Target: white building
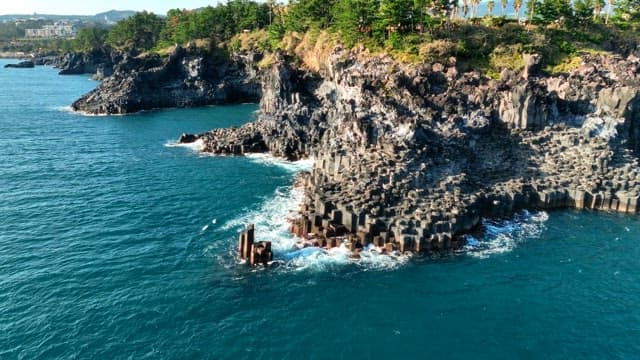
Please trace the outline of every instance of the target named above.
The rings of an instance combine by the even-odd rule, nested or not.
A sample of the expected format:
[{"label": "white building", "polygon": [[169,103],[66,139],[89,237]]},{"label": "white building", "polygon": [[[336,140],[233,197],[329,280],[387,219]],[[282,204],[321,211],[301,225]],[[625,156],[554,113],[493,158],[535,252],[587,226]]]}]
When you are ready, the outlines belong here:
[{"label": "white building", "polygon": [[60,21],[50,25],[45,25],[39,29],[25,29],[25,38],[42,38],[46,39],[53,38],[70,38],[75,37],[77,31],[76,27],[72,23],[64,21]]}]

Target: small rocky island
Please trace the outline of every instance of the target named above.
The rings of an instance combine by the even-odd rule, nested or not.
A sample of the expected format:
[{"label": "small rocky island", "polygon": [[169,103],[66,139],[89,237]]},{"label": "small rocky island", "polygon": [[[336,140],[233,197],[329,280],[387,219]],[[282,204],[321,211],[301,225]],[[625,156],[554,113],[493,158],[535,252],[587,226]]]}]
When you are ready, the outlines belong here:
[{"label": "small rocky island", "polygon": [[[637,213],[640,193],[640,169],[637,155],[640,150],[640,60],[635,53],[582,55],[582,64],[569,72],[553,76],[540,71],[540,55],[525,55],[525,69],[521,72],[505,70],[496,81],[477,71],[459,71],[453,58],[447,63],[402,64],[385,55],[373,55],[362,49],[345,49],[338,46],[312,70],[280,53],[268,67],[256,66],[262,55],[252,53],[232,56],[227,63],[212,64],[193,50],[178,48],[170,57],[126,58],[114,66],[114,73],[97,88],[74,103],[73,109],[93,114],[120,114],[161,107],[190,106],[259,100],[261,110],[258,120],[238,128],[220,129],[201,134],[182,134],[180,142],[202,141],[202,152],[226,154],[268,153],[291,160],[315,158],[313,172],[300,175],[307,196],[291,229],[296,235],[319,246],[337,246],[336,240],[348,239],[353,249],[372,243],[387,250],[412,251],[441,251],[461,246],[464,235],[479,226],[482,217],[508,217],[521,209],[551,209],[572,208]],[[240,251],[248,256],[247,239],[253,239],[253,229],[240,240]]]},{"label": "small rocky island", "polygon": [[30,61],[21,61],[21,62],[14,64],[7,64],[3,67],[6,68],[34,68],[35,66],[34,62]]}]

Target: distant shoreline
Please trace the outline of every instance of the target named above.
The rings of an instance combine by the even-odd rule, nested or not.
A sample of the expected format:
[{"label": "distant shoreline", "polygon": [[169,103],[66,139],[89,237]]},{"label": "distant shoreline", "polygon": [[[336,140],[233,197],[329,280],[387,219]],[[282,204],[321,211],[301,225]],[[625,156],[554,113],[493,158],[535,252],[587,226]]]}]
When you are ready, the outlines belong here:
[{"label": "distant shoreline", "polygon": [[21,59],[34,58],[33,54],[27,54],[23,52],[0,52],[0,59]]}]

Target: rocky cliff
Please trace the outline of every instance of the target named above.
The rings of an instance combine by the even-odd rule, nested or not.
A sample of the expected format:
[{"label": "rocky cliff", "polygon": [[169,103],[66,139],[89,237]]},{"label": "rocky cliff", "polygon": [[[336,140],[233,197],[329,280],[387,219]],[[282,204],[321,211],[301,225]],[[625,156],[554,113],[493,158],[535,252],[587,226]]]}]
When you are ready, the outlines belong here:
[{"label": "rocky cliff", "polygon": [[[237,55],[226,61],[215,62],[205,53],[196,49],[187,49],[178,46],[167,58],[158,55],[136,56],[121,53],[121,58],[113,58],[113,67],[112,74],[104,74],[104,79],[96,89],[83,96],[72,104],[73,110],[91,114],[124,114],[159,108],[178,107],[187,107],[240,102],[258,102],[261,95],[261,89],[254,67],[258,58],[253,54]],[[102,71],[108,66],[103,64]],[[97,67],[98,74],[101,68]]]},{"label": "rocky cliff", "polygon": [[113,73],[113,67],[118,63],[122,61],[125,54],[114,50],[101,48],[86,52],[73,52],[67,53],[58,58],[53,61],[52,65],[60,70],[59,75],[65,75],[92,74],[95,80],[101,80]]},{"label": "rocky cliff", "polygon": [[459,73],[455,67],[438,64],[402,65],[385,56],[372,56],[363,51],[349,51],[337,48],[318,72],[306,71],[281,57],[262,77],[261,115],[257,121],[239,128],[215,130],[204,134],[182,136],[183,143],[202,139],[203,151],[221,154],[241,154],[249,152],[266,152],[293,160],[308,157],[316,159],[313,172],[302,178],[308,194],[292,230],[297,234],[328,246],[336,245],[336,238],[347,237],[353,247],[370,243],[403,251],[422,251],[446,249],[459,245],[461,236],[478,225],[480,218],[509,216],[519,209],[584,208],[637,213],[640,190],[640,171],[636,155],[640,148],[640,61],[634,56],[584,56],[582,67],[564,75],[548,76],[538,73],[536,56],[526,59],[527,67],[521,75],[505,70],[500,80],[491,80],[477,72]]}]

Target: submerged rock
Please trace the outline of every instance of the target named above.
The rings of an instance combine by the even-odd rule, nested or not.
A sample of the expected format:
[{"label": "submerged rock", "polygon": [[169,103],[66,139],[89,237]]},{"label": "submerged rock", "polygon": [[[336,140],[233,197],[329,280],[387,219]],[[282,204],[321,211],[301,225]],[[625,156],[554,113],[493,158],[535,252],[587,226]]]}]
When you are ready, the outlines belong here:
[{"label": "submerged rock", "polygon": [[35,66],[34,62],[30,61],[23,61],[16,64],[7,64],[3,67],[6,68],[34,68]]}]

